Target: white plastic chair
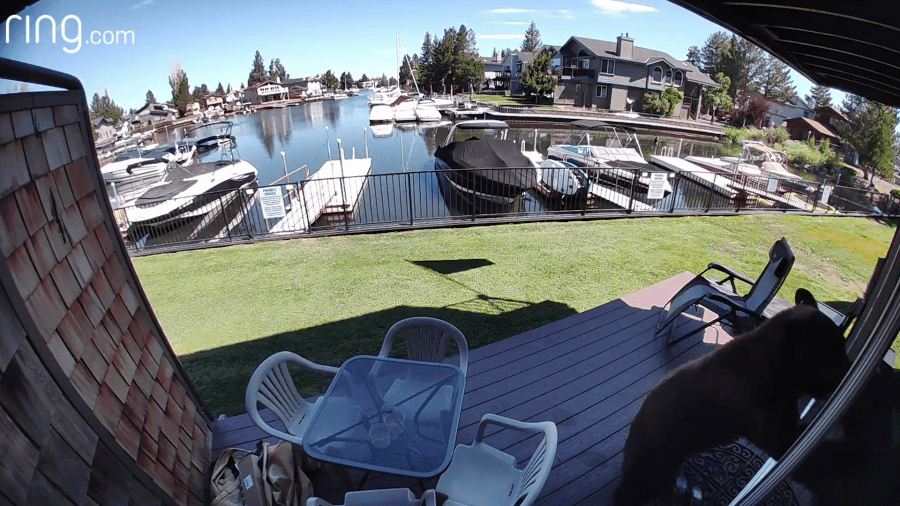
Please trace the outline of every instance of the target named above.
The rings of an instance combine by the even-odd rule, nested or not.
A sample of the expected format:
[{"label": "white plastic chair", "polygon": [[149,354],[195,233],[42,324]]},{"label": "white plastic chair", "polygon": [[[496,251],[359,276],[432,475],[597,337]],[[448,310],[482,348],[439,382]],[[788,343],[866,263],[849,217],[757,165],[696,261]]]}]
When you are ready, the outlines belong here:
[{"label": "white plastic chair", "polygon": [[[553,422],[526,423],[492,414],[485,414],[481,419],[475,440],[471,445],[457,445],[449,467],[439,479],[435,492],[445,494],[449,497],[443,506],[531,506],[537,498],[548,477],[555,457],[558,438],[556,426]],[[524,469],[517,469],[515,458],[482,442],[485,426],[492,424],[527,433],[543,433],[544,436]]]},{"label": "white plastic chair", "polygon": [[[426,490],[422,497],[417,499],[411,490],[407,489],[386,489],[382,490],[356,491],[346,493],[343,506],[436,506],[436,496],[434,490]],[[333,506],[321,498],[311,497],[307,501],[306,506]]]},{"label": "white plastic chair", "polygon": [[[314,363],[292,352],[284,351],[273,354],[262,362],[253,373],[249,382],[245,396],[245,406],[250,417],[266,433],[302,446],[302,436],[311,419],[319,407],[320,398],[314,403],[308,403],[298,392],[288,371],[288,364],[293,363],[312,371],[334,377],[339,368]],[[275,412],[285,425],[287,434],[271,426],[260,417],[258,410],[258,402]]]},{"label": "white plastic chair", "polygon": [[387,332],[379,356],[388,357],[396,336],[403,336],[408,349],[408,357],[413,360],[428,361],[443,361],[449,341],[452,337],[459,349],[460,359],[459,367],[465,375],[467,369],[468,355],[468,346],[464,335],[460,330],[448,322],[439,319],[427,317],[411,317],[395,323]]}]

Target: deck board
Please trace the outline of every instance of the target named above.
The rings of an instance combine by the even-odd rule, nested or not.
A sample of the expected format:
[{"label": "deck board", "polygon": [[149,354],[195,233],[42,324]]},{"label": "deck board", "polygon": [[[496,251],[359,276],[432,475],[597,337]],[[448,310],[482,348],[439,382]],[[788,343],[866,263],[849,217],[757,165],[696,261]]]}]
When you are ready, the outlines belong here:
[{"label": "deck board", "polygon": [[[611,504],[612,488],[620,476],[622,451],[630,423],[648,391],[678,367],[709,352],[732,337],[719,325],[671,345],[654,333],[662,305],[694,275],[685,272],[587,311],[470,351],[466,386],[456,442],[467,444],[473,440],[479,420],[485,413],[495,413],[525,421],[553,421],[558,425],[559,441],[555,465],[537,503],[538,506]],[[213,455],[226,446],[253,447],[263,434],[245,414],[217,421],[214,430]],[[490,427],[486,431],[485,442],[515,456],[521,462],[527,461],[537,444],[537,437],[524,438],[520,432]],[[316,494],[336,504],[341,504],[346,487],[333,476],[318,473],[313,478]],[[415,480],[373,472],[362,488],[411,487],[417,494],[422,492],[421,484]],[[682,316],[676,323],[678,333],[699,322]],[[262,410],[262,416],[269,421],[276,418],[269,410]],[[426,488],[434,487],[434,478],[423,482]],[[360,470],[350,470],[357,480],[361,475]]]}]

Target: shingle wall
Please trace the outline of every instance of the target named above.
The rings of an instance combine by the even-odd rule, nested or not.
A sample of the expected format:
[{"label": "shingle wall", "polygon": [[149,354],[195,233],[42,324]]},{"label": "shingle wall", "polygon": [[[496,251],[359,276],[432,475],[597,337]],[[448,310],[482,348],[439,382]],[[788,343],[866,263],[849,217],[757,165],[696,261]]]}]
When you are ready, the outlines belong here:
[{"label": "shingle wall", "polygon": [[156,504],[201,505],[206,496],[211,420],[172,353],[137,280],[109,210],[91,137],[84,95],[79,92],[43,92],[0,96],[0,333],[0,459],[0,504],[72,504],[81,505]]}]

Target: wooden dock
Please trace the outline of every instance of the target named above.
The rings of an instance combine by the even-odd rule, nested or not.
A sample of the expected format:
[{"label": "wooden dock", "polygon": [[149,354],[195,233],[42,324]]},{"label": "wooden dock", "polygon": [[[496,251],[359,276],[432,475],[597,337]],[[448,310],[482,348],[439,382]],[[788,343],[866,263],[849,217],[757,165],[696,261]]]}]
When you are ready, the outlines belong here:
[{"label": "wooden dock", "polygon": [[[540,506],[612,505],[611,493],[621,473],[622,451],[631,421],[647,392],[675,368],[714,349],[731,338],[727,330],[717,325],[671,346],[653,333],[663,304],[694,275],[686,272],[589,310],[512,337],[470,351],[466,386],[456,441],[467,445],[473,440],[480,418],[489,412],[524,421],[553,421],[558,425],[559,441],[555,464],[536,504]],[[245,414],[217,421],[213,429],[213,459],[225,447],[251,448],[266,436]],[[524,439],[520,432],[490,428],[486,433],[485,442],[516,457],[522,466],[538,443],[534,438]],[[335,504],[342,504],[347,482],[342,483],[336,465],[311,474],[316,494]],[[423,486],[433,489],[438,479],[418,480],[374,473],[363,485],[364,489],[408,487],[421,495]],[[363,475],[360,470],[350,470],[356,481]],[[697,325],[686,317],[678,325]],[[266,410],[264,418],[274,421],[275,415]]]},{"label": "wooden dock", "polygon": [[629,196],[607,187],[591,182],[590,181],[588,191],[589,195],[611,203],[623,209],[631,209],[635,211],[653,211],[656,209],[651,206],[643,203],[637,200],[631,201],[632,200]]},{"label": "wooden dock", "polygon": [[366,185],[372,165],[372,158],[358,158],[342,159],[329,160],[317,171],[301,183],[292,184],[287,192],[290,205],[290,209],[283,218],[269,228],[269,232],[274,234],[304,232],[324,214],[340,214],[353,212]]},{"label": "wooden dock", "polygon": [[714,173],[689,161],[676,157],[652,155],[649,162],[674,172],[686,173],[691,180],[716,192],[727,197],[731,198],[735,197],[737,193],[730,185],[730,181],[725,178],[720,178]]}]

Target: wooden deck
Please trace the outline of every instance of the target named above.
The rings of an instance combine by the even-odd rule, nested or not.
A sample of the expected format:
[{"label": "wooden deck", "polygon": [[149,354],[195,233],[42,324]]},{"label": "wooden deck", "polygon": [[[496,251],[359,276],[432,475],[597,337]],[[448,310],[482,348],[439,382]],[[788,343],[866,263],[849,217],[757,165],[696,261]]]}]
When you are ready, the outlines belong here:
[{"label": "wooden deck", "polygon": [[[670,346],[661,338],[655,338],[654,333],[661,306],[694,275],[683,273],[649,287],[589,310],[470,352],[466,387],[456,443],[470,443],[474,438],[478,423],[484,413],[496,413],[523,421],[554,421],[558,426],[559,442],[555,463],[537,505],[544,506],[611,505],[612,488],[620,475],[622,451],[631,421],[641,404],[644,395],[671,371],[690,360],[700,357],[731,338],[723,328],[715,326]],[[213,456],[229,445],[252,448],[263,434],[244,414],[216,422],[213,443]],[[522,463],[529,458],[537,443],[536,438],[522,440],[521,432],[489,429],[485,439],[489,444],[513,455]],[[317,495],[337,504],[342,503],[344,488],[336,478],[337,473],[324,472],[312,477]],[[434,487],[436,478],[420,483],[413,480],[379,474],[369,478],[363,488],[368,489],[405,486],[421,494],[421,486]],[[685,318],[681,327],[697,324]]]}]

